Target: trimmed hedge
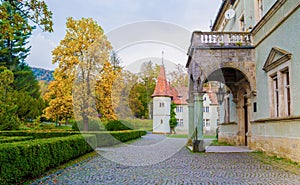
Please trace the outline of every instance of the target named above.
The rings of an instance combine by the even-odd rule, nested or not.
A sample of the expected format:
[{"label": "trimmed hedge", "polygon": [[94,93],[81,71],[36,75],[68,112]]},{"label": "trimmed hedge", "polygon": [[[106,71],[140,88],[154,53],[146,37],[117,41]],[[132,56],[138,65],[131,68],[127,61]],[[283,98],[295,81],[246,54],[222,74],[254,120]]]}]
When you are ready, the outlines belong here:
[{"label": "trimmed hedge", "polygon": [[128,130],[132,130],[132,129],[122,123],[121,121],[117,120],[112,120],[114,121],[109,121],[104,123],[104,126],[107,131],[115,131]]},{"label": "trimmed hedge", "polygon": [[[27,141],[11,143],[5,143],[0,145],[0,180],[1,184],[11,184],[20,183],[28,179],[31,179],[39,176],[48,170],[48,169],[80,156],[93,150],[93,149],[89,144],[91,144],[94,148],[96,145],[96,139],[95,135],[85,135],[84,137],[81,135],[73,135],[68,137],[61,137],[45,139],[39,139]],[[85,139],[86,139],[89,143],[88,145]]]},{"label": "trimmed hedge", "polygon": [[71,131],[64,131],[66,130],[60,131],[44,131],[46,130],[38,131],[27,130],[25,131],[0,131],[0,136],[31,136],[35,139],[47,138],[60,137],[70,136],[75,134],[79,134],[81,132]]},{"label": "trimmed hedge", "polygon": [[33,139],[33,137],[31,136],[11,136],[13,137],[9,136],[5,136],[5,137],[2,138],[1,136],[0,140],[0,144],[3,143],[9,143],[13,142],[24,141]]},{"label": "trimmed hedge", "polygon": [[146,135],[146,131],[128,130],[126,131],[116,131],[98,132],[86,132],[89,134],[95,134],[97,139],[97,147],[101,147],[112,146],[120,143],[139,138],[144,135]]}]

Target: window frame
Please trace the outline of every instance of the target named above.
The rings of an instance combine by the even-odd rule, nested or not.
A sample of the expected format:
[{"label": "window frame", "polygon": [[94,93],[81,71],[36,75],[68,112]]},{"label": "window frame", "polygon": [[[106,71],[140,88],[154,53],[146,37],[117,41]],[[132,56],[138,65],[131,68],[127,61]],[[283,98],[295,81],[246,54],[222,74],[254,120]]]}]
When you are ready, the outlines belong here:
[{"label": "window frame", "polygon": [[[293,115],[292,111],[291,90],[290,86],[291,82],[290,67],[290,62],[286,62],[269,71],[267,74],[268,74],[269,82],[269,88],[270,99],[269,97],[270,103],[270,117],[273,118],[280,118],[289,117]],[[276,82],[274,82],[275,77],[276,78]]]}]

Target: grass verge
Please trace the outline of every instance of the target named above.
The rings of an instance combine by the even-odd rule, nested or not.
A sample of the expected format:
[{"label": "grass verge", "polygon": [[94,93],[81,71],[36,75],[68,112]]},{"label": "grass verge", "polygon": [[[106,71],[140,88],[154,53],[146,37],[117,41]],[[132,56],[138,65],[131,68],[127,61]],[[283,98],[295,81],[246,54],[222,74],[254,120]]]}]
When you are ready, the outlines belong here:
[{"label": "grass verge", "polygon": [[218,142],[218,140],[212,140],[211,144],[209,145],[212,146],[231,146],[233,145],[223,142]]},{"label": "grass verge", "polygon": [[167,137],[170,138],[188,138],[188,135],[186,134],[167,134]]},{"label": "grass verge", "polygon": [[249,155],[265,164],[268,164],[272,166],[276,167],[285,171],[288,171],[298,175],[300,175],[300,164],[296,162],[292,161],[288,159],[283,158],[275,156],[270,156],[263,152],[259,151],[251,153],[249,153]]}]

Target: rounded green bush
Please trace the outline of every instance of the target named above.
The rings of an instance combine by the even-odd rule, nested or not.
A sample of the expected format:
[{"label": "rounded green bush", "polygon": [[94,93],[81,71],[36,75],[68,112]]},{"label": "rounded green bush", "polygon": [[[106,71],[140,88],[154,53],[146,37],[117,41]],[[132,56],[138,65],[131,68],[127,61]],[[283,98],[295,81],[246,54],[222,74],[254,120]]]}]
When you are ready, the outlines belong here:
[{"label": "rounded green bush", "polygon": [[108,131],[112,131],[127,130],[132,130],[132,129],[122,123],[121,121],[117,120],[112,120],[114,121],[109,121],[105,123],[104,124],[105,129]]}]

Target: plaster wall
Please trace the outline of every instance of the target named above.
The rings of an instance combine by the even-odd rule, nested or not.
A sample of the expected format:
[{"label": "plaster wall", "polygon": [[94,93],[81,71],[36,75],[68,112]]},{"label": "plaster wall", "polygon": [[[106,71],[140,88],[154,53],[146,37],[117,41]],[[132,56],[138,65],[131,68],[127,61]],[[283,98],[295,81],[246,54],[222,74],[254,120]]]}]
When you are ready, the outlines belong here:
[{"label": "plaster wall", "polygon": [[[153,132],[160,133],[169,133],[170,131],[169,121],[170,117],[170,112],[171,98],[169,97],[154,97],[153,100]],[[160,106],[160,102],[164,104],[164,106]]]},{"label": "plaster wall", "polygon": [[[209,112],[203,112],[203,120],[208,119],[210,120],[210,126],[206,127],[204,126],[204,133],[210,135],[214,135],[216,134],[217,122],[218,118],[219,120],[218,109],[219,105],[213,105],[208,95],[209,94],[204,94],[203,99],[203,107],[209,107]],[[204,121],[202,122],[204,123]]]},{"label": "plaster wall", "polygon": [[177,106],[182,106],[183,108],[183,112],[176,112],[176,119],[183,119],[183,126],[177,126],[175,130],[176,130],[177,133],[183,134],[187,134],[188,132],[188,105],[179,105]]},{"label": "plaster wall", "polygon": [[[236,124],[238,120],[237,115],[236,104],[237,103],[233,102],[233,96],[234,95],[230,94],[225,97],[225,98],[229,96],[230,110],[229,109],[230,113],[230,118],[229,122],[236,122]],[[220,124],[225,123],[225,101],[223,101],[222,105],[220,107]]]},{"label": "plaster wall", "polygon": [[[256,75],[258,83],[257,84],[257,95],[253,101],[257,101],[258,112],[253,114],[253,119],[256,120],[256,119],[269,118],[270,116],[270,105],[268,85],[268,76],[266,72],[262,70],[263,66],[265,63],[270,52],[272,47],[276,46],[277,47],[285,50],[292,53],[290,73],[291,88],[292,110],[292,116],[299,116],[300,114],[300,106],[300,87],[299,83],[300,79],[300,54],[299,50],[300,46],[300,42],[294,40],[299,37],[299,32],[296,28],[300,28],[300,13],[299,9],[290,17],[268,37],[256,47]],[[257,43],[261,37],[260,35],[265,35],[270,31],[267,27],[257,33],[256,39]],[[293,1],[288,1],[287,3]]]}]

